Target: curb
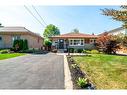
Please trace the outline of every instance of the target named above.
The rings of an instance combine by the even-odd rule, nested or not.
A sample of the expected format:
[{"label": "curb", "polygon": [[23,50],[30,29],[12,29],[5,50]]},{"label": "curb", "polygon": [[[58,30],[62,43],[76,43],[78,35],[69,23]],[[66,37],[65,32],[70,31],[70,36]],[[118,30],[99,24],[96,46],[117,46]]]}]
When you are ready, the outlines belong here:
[{"label": "curb", "polygon": [[64,71],[65,85],[65,89],[73,89],[73,85],[70,71],[69,66],[68,64],[66,55],[64,55]]}]

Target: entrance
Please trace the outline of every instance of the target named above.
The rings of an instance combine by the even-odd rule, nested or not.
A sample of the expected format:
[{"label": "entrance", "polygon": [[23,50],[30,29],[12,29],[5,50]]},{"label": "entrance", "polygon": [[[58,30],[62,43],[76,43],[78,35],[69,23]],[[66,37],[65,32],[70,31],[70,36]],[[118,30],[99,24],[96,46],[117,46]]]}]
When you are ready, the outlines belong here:
[{"label": "entrance", "polygon": [[0,37],[0,48],[4,48],[3,44],[3,40],[1,35]]},{"label": "entrance", "polygon": [[64,39],[59,39],[59,49],[64,49]]}]

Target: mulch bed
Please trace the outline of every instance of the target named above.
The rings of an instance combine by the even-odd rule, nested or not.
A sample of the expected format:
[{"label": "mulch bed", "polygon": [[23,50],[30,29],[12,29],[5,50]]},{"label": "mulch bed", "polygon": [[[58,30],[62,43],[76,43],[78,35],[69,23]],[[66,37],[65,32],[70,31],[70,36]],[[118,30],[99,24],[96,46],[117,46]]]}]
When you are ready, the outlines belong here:
[{"label": "mulch bed", "polygon": [[[72,57],[73,56],[67,56],[67,62],[68,60],[69,67],[71,74],[73,85],[73,89],[82,89],[82,88],[78,86],[77,81],[79,77],[82,78],[86,78],[86,74],[83,72],[82,71],[78,65],[76,65],[76,68],[75,68],[71,66],[75,64],[75,62]],[[92,86],[94,85],[90,83],[88,79],[88,88],[85,89],[95,89],[95,86]]]}]

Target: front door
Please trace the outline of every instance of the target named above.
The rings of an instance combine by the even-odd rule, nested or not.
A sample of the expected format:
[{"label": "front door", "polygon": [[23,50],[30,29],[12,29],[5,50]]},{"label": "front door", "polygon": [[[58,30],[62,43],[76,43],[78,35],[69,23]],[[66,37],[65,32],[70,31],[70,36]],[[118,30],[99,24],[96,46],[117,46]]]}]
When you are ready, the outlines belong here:
[{"label": "front door", "polygon": [[2,36],[0,36],[0,48],[4,48],[4,46]]},{"label": "front door", "polygon": [[64,39],[59,39],[59,49],[64,49]]}]

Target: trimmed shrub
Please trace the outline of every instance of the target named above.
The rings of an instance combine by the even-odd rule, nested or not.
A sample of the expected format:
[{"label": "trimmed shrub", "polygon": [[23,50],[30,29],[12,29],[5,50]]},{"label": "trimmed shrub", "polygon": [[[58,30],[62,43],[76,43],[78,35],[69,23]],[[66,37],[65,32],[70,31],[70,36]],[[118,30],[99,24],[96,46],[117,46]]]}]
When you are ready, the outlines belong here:
[{"label": "trimmed shrub", "polygon": [[71,53],[74,53],[74,48],[70,48],[67,50]]},{"label": "trimmed shrub", "polygon": [[82,53],[83,51],[83,49],[77,49],[78,54],[79,53]]},{"label": "trimmed shrub", "polygon": [[91,54],[98,54],[100,52],[97,50],[91,50]]},{"label": "trimmed shrub", "polygon": [[0,54],[10,53],[9,52],[9,50],[0,50]]},{"label": "trimmed shrub", "polygon": [[23,50],[28,50],[28,41],[25,39],[23,42]]},{"label": "trimmed shrub", "polygon": [[28,44],[27,40],[21,40],[23,39],[19,40],[14,40],[13,44],[13,48],[11,48],[11,50],[16,52],[19,51],[24,50],[28,50]]}]

